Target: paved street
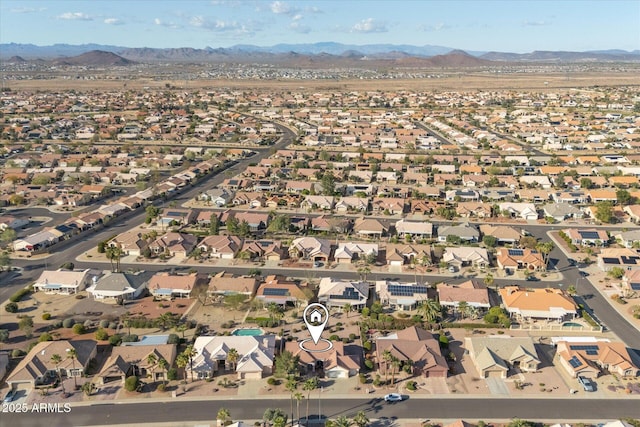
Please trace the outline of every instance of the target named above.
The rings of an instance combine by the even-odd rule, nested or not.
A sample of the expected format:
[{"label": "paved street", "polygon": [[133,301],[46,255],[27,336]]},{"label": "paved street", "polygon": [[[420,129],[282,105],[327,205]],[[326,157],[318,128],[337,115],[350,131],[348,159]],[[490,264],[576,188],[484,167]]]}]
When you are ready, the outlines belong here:
[{"label": "paved street", "polygon": [[[542,419],[550,421],[621,419],[625,417],[640,418],[640,401],[636,399],[618,399],[604,400],[571,398],[563,399],[509,399],[507,405],[505,399],[452,398],[442,399],[412,399],[392,404],[362,399],[334,398],[321,401],[321,414],[331,419],[341,415],[352,416],[362,409],[371,420],[386,417],[390,419],[430,419],[507,420],[515,417],[523,419]],[[133,425],[137,423],[155,423],[177,421],[213,421],[219,408],[226,407],[234,419],[256,420],[261,418],[266,408],[281,408],[287,410],[290,406],[289,399],[251,400],[234,400],[175,401],[128,404],[100,404],[92,406],[72,407],[70,413],[48,414],[27,413],[23,414],[2,414],[1,426],[22,427],[60,427],[71,426],[76,427],[99,424],[106,425],[118,424]],[[312,400],[312,413],[317,415],[316,400]]]}]

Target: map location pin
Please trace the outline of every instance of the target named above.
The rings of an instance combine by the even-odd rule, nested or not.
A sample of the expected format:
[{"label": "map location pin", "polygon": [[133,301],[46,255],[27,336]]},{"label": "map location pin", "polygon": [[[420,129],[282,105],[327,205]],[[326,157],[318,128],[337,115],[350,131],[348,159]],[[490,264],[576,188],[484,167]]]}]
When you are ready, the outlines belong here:
[{"label": "map location pin", "polygon": [[317,303],[312,303],[306,307],[303,313],[303,319],[308,329],[315,344],[317,344],[329,319],[329,314],[328,310],[324,305]]}]

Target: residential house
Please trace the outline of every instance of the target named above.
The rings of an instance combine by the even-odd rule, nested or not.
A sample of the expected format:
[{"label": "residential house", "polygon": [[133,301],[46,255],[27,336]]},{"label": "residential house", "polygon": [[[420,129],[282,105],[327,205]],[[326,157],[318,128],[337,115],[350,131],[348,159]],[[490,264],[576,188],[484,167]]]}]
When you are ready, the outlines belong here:
[{"label": "residential house", "polygon": [[34,291],[42,291],[46,293],[55,294],[72,295],[84,290],[91,282],[93,277],[100,274],[88,269],[80,271],[72,271],[59,269],[54,271],[43,271],[33,285]]},{"label": "residential house", "polygon": [[393,309],[398,310],[413,310],[421,303],[428,300],[428,288],[427,284],[409,283],[403,283],[385,280],[375,281],[375,289],[380,303]]},{"label": "residential house", "polygon": [[264,282],[260,284],[256,292],[256,298],[261,301],[266,305],[272,302],[284,306],[291,305],[296,306],[303,306],[308,303],[309,297],[302,288],[301,284],[297,282],[289,280],[283,276],[277,275],[272,275],[265,278]]},{"label": "residential house", "polygon": [[331,246],[328,240],[308,236],[294,239],[289,247],[289,255],[291,258],[304,260],[328,262],[331,254]]},{"label": "residential house", "polygon": [[504,379],[508,377],[509,373],[516,374],[521,371],[524,372],[535,372],[541,367],[541,361],[538,355],[533,341],[531,337],[514,337],[503,335],[490,335],[492,336],[470,337],[465,337],[465,348],[468,352],[480,378],[500,378]]},{"label": "residential house", "polygon": [[467,222],[459,225],[443,226],[438,227],[437,233],[438,235],[438,241],[443,242],[452,241],[452,239],[458,240],[462,242],[467,242],[471,243],[478,242],[480,233],[475,227],[470,225]]},{"label": "residential house", "polygon": [[335,204],[335,199],[333,196],[315,195],[307,195],[305,199],[301,202],[300,207],[307,210],[326,210],[328,211],[332,210]]},{"label": "residential house", "polygon": [[640,270],[640,253],[637,249],[623,248],[603,248],[597,256],[597,265],[604,271],[608,271],[615,267],[630,271],[635,270]]},{"label": "residential house", "polygon": [[97,375],[99,383],[103,385],[114,382],[119,382],[123,383],[129,376],[136,376],[139,378],[144,378],[151,377],[151,381],[168,381],[167,372],[158,367],[158,361],[162,359],[167,361],[169,368],[173,366],[177,353],[177,349],[175,344],[168,344],[133,345],[124,345],[112,347],[111,354],[104,364],[101,370]]},{"label": "residential house", "polygon": [[640,293],[640,270],[633,270],[631,271],[625,271],[625,275],[623,277],[622,282],[622,286],[626,294]]},{"label": "residential house", "polygon": [[157,273],[150,278],[147,287],[154,297],[163,298],[189,298],[195,288],[205,283],[205,278],[197,273],[194,273],[186,275],[180,275],[170,274],[166,272],[160,272],[162,273]]},{"label": "residential house", "polygon": [[142,237],[142,233],[136,230],[130,230],[118,235],[108,242],[107,246],[120,249],[123,255],[141,256],[144,250],[148,247],[148,243]]},{"label": "residential house", "polygon": [[630,220],[637,224],[640,223],[640,204],[635,204],[633,205],[628,205],[623,207],[623,211],[628,215]]},{"label": "residential house", "polygon": [[368,299],[369,291],[369,285],[365,282],[356,282],[335,280],[329,277],[325,277],[320,280],[318,294],[318,301],[329,308],[342,307],[348,303],[355,310],[359,310],[365,307]]},{"label": "residential house", "polygon": [[399,238],[424,239],[430,239],[433,234],[433,224],[427,222],[415,221],[408,221],[401,219],[395,223],[395,227],[397,234]]},{"label": "residential house", "polygon": [[[273,371],[275,348],[275,335],[249,336],[232,336],[202,336],[197,338],[194,344],[195,356],[192,363],[186,367],[187,374],[200,379],[213,378],[216,374],[235,373],[239,380],[245,380],[260,379],[271,375]],[[232,361],[229,357],[232,349],[237,353],[237,361]]]},{"label": "residential house", "polygon": [[343,242],[338,244],[333,256],[335,261],[338,263],[350,263],[357,260],[375,260],[378,255],[378,243],[367,243]]},{"label": "residential house", "polygon": [[438,299],[441,306],[446,307],[451,307],[456,311],[462,301],[475,310],[476,314],[480,314],[491,307],[488,290],[485,284],[476,279],[471,279],[459,284],[454,284],[440,283],[437,287]]},{"label": "residential house", "polygon": [[143,293],[146,288],[144,281],[140,279],[140,276],[117,272],[111,272],[98,279],[94,277],[93,284],[86,290],[95,300],[107,300],[120,301],[136,299]]},{"label": "residential house", "polygon": [[294,357],[298,357],[298,363],[304,373],[311,374],[319,374],[323,373],[326,378],[338,379],[343,378],[349,378],[357,375],[360,369],[361,362],[362,348],[357,345],[347,345],[340,341],[334,341],[333,345],[330,349],[326,350],[322,348],[323,342],[316,345],[312,342],[305,343],[305,347],[311,351],[303,350],[299,342],[293,341],[289,341],[285,343],[285,350],[291,352]]},{"label": "residential house", "polygon": [[469,189],[453,189],[445,192],[445,200],[451,202],[479,202],[481,199],[480,193],[478,191]]},{"label": "residential house", "polygon": [[239,223],[245,222],[249,225],[249,229],[252,233],[256,233],[267,228],[269,221],[269,214],[266,212],[233,212],[233,216],[237,219]]},{"label": "residential house", "polygon": [[342,197],[336,203],[334,207],[335,211],[339,213],[356,212],[366,212],[368,209],[369,202],[368,198],[354,197]]},{"label": "residential house", "polygon": [[519,249],[503,248],[499,248],[496,253],[496,261],[499,268],[504,270],[510,274],[512,274],[517,270],[524,269],[528,271],[544,271],[546,267],[542,254],[534,249],[525,248]]},{"label": "residential house", "polygon": [[235,236],[222,236],[212,235],[206,237],[198,244],[197,248],[201,250],[201,255],[207,257],[217,259],[234,259],[241,249],[244,241],[239,237]]},{"label": "residential house", "polygon": [[533,320],[540,319],[550,321],[561,321],[575,318],[578,313],[578,309],[577,305],[574,301],[565,291],[558,289],[521,289],[516,286],[508,286],[499,290],[504,306],[511,316],[516,319]]},{"label": "residential house", "polygon": [[3,230],[10,229],[17,230],[29,224],[30,220],[23,218],[19,218],[12,215],[4,215],[0,217],[0,231],[5,231]]},{"label": "residential house", "polygon": [[447,247],[441,261],[448,263],[447,265],[456,267],[459,269],[463,267],[470,266],[481,268],[486,268],[489,264],[489,256],[487,251],[485,248],[475,247]]},{"label": "residential house", "polygon": [[235,196],[234,192],[230,190],[223,188],[212,188],[201,193],[197,196],[197,200],[219,207],[223,207],[230,203],[232,203]]},{"label": "residential house", "polygon": [[379,239],[384,236],[388,234],[388,228],[379,221],[375,219],[365,218],[361,218],[356,220],[353,227],[355,232],[359,237],[368,238]]},{"label": "residential house", "polygon": [[636,363],[637,359],[632,356],[630,351],[623,342],[612,342],[601,340],[594,341],[586,340],[582,342],[578,339],[567,341],[560,341],[556,343],[556,357],[559,361],[559,363],[572,377],[583,376],[591,378],[596,378],[602,373],[606,372],[626,378],[635,378],[640,376],[640,369]]},{"label": "residential house", "polygon": [[491,205],[487,203],[477,202],[461,202],[463,201],[457,203],[456,210],[456,214],[461,217],[466,218],[489,218],[492,216]]},{"label": "residential house", "polygon": [[149,244],[149,248],[154,255],[161,256],[163,255],[171,257],[175,256],[185,258],[195,249],[198,238],[190,234],[174,232],[168,232]]},{"label": "residential house", "polygon": [[396,215],[404,213],[405,209],[406,201],[404,198],[388,197],[374,197],[371,203],[372,207],[372,211],[378,213],[378,214],[382,213],[392,215]]},{"label": "residential house", "polygon": [[545,218],[552,218],[556,221],[560,222],[570,218],[574,218],[578,219],[583,217],[583,212],[572,204],[563,202],[558,203],[553,203],[547,204],[543,206],[543,214]]},{"label": "residential house", "polygon": [[502,214],[507,214],[512,217],[518,217],[522,218],[526,220],[538,220],[538,213],[534,204],[530,203],[522,203],[506,202],[499,204],[499,209]]},{"label": "residential house", "polygon": [[287,252],[282,247],[280,241],[274,240],[259,240],[247,241],[246,239],[238,256],[239,257],[251,260],[260,259],[266,261],[280,261],[286,258]]},{"label": "residential house", "polygon": [[448,371],[448,365],[441,352],[440,346],[438,341],[433,334],[417,326],[413,326],[376,339],[376,351],[375,349],[376,360],[382,373],[391,371],[393,368],[385,359],[384,355],[386,350],[403,363],[410,363],[410,368],[413,374],[417,376],[427,377],[446,378]]},{"label": "residential house", "polygon": [[500,244],[513,244],[519,241],[522,236],[522,232],[510,226],[506,226],[486,224],[480,224],[480,230],[483,236],[490,236],[495,237],[497,242]]},{"label": "residential house", "polygon": [[208,296],[212,297],[218,295],[228,295],[241,294],[249,296],[253,296],[257,290],[258,284],[258,280],[256,276],[239,276],[229,273],[222,272],[215,275],[209,280],[207,292]]},{"label": "residential house", "polygon": [[420,264],[426,266],[431,265],[432,261],[432,258],[430,246],[426,245],[404,244],[388,244],[386,248],[386,260],[388,265],[400,267],[405,264]]},{"label": "residential house", "polygon": [[569,229],[564,231],[567,236],[571,239],[571,243],[577,246],[597,246],[599,247],[608,245],[609,237],[606,230],[591,228],[593,229]]},{"label": "residential house", "polygon": [[[81,377],[97,354],[97,342],[92,340],[57,340],[37,343],[19,363],[6,379],[6,383],[12,388],[16,388],[19,384],[25,384],[32,387],[43,386],[54,383],[60,373],[61,378],[70,377]],[[52,355],[59,355],[62,361],[57,365],[52,360]],[[75,350],[75,358],[68,357],[68,353],[71,349]]]},{"label": "residential house", "polygon": [[637,248],[640,244],[640,230],[630,230],[621,232],[615,236],[616,241],[618,241],[626,248]]}]

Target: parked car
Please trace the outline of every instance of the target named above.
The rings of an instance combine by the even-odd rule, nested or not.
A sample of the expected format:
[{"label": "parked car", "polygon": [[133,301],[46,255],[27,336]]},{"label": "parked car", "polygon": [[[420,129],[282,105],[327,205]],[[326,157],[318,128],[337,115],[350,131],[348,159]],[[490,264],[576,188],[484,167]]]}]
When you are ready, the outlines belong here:
[{"label": "parked car", "polygon": [[448,269],[449,272],[451,273],[455,273],[457,270],[455,266],[450,266]]},{"label": "parked car", "polygon": [[594,385],[591,380],[587,378],[582,376],[578,376],[578,382],[582,385],[584,390],[587,392],[591,392],[595,391]]},{"label": "parked car", "polygon": [[528,275],[527,277],[526,275],[526,281],[537,281],[539,280],[536,276],[532,275]]},{"label": "parked car", "polygon": [[404,400],[404,396],[401,395],[397,393],[391,393],[384,396],[385,403],[386,402],[398,402]]},{"label": "parked car", "polygon": [[15,399],[16,395],[16,390],[12,389],[4,396],[3,403],[7,403],[11,402]]}]

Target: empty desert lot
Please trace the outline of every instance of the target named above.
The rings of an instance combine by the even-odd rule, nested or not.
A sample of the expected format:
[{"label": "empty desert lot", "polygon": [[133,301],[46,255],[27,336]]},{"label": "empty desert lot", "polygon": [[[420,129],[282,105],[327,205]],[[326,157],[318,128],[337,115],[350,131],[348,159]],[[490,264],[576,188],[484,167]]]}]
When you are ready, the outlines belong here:
[{"label": "empty desert lot", "polygon": [[432,74],[445,76],[425,79],[335,80],[241,80],[223,79],[209,80],[205,79],[193,80],[158,80],[154,78],[138,77],[134,79],[120,79],[116,80],[108,78],[91,80],[54,78],[43,80],[8,80],[4,83],[14,90],[25,91],[88,90],[112,90],[148,88],[154,90],[165,90],[168,84],[175,88],[192,90],[221,87],[242,89],[301,90],[403,90],[420,91],[429,90],[494,90],[504,89],[540,91],[563,88],[580,88],[598,86],[639,86],[640,82],[638,75],[640,67],[630,67],[625,70],[614,72],[608,71],[596,72],[550,72],[504,73],[457,70],[434,70]]}]

